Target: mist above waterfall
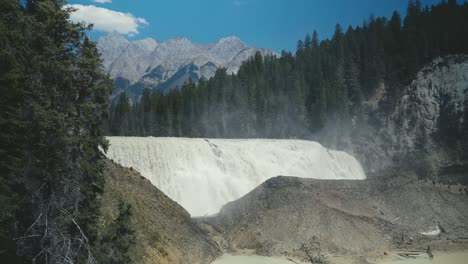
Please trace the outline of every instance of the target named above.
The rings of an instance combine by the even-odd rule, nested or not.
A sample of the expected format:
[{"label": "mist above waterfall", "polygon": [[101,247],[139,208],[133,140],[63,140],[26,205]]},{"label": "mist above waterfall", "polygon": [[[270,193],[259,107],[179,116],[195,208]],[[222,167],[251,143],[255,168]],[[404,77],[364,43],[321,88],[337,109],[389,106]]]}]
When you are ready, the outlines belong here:
[{"label": "mist above waterfall", "polygon": [[107,156],[124,166],[133,167],[174,200],[180,204],[194,216],[199,216],[217,213],[222,206],[228,202],[239,198],[246,194],[263,182],[269,179],[280,175],[319,179],[349,179],[364,180],[366,176],[359,162],[352,156],[344,152],[328,150],[316,142],[300,140],[238,139],[204,139],[170,138],[109,137],[110,145]]}]

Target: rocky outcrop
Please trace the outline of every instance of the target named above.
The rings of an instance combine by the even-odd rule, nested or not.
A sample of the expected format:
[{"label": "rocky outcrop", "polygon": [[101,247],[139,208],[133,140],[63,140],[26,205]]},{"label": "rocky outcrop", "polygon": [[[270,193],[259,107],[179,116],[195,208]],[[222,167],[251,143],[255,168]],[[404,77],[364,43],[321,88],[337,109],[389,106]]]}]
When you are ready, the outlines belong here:
[{"label": "rocky outcrop", "polygon": [[448,186],[401,177],[387,177],[383,179],[371,179],[364,181],[339,181],[317,180],[286,177],[278,177],[269,180],[239,200],[227,204],[216,216],[203,220],[207,226],[212,226],[211,232],[218,241],[225,237],[224,243],[220,243],[231,250],[244,249],[252,249],[262,255],[284,255],[305,258],[304,249],[317,244],[324,253],[339,255],[363,255],[378,251],[382,252],[398,248],[415,249],[425,248],[429,245],[433,248],[462,248],[468,246],[468,188],[464,186]]},{"label": "rocky outcrop", "polygon": [[[418,73],[417,77],[405,90],[398,102],[385,130],[392,145],[389,151],[394,158],[399,157],[406,158],[405,154],[417,151],[425,151],[427,162],[423,166],[431,164],[436,168],[452,166],[466,162],[462,156],[463,152],[461,144],[465,140],[462,134],[463,128],[468,120],[464,120],[464,113],[468,100],[468,56],[451,56],[435,59],[431,64],[425,67]],[[461,150],[453,150],[458,147]]]},{"label": "rocky outcrop", "polygon": [[448,168],[463,166],[468,169],[468,148],[462,144],[468,139],[462,137],[468,127],[466,123],[468,102],[468,55],[458,55],[435,59],[432,63],[421,69],[413,82],[404,88],[401,94],[396,95],[396,101],[393,107],[384,111],[382,106],[388,102],[388,93],[384,83],[377,89],[375,95],[366,102],[363,107],[364,113],[362,118],[354,117],[349,123],[342,120],[331,120],[322,132],[318,134],[316,140],[330,148],[342,149],[354,155],[362,164],[368,174],[401,173],[405,171],[424,169],[419,175],[432,176],[440,174]]},{"label": "rocky outcrop", "polygon": [[107,160],[105,171],[106,183],[104,193],[101,198],[102,206],[102,216],[99,222],[104,222],[114,218],[117,211],[118,200],[121,199],[132,206],[132,219],[137,232],[137,258],[136,263],[155,264],[172,264],[176,263],[185,264],[192,264],[197,263],[201,264],[210,263],[222,252],[216,243],[207,237],[203,230],[191,219],[189,213],[159,190],[134,170],[123,167]]}]

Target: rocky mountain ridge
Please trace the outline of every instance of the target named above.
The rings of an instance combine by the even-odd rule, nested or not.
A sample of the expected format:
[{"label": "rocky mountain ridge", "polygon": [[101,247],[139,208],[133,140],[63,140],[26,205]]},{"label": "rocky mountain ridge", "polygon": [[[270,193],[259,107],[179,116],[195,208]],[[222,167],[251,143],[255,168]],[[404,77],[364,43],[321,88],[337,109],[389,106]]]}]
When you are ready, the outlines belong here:
[{"label": "rocky mountain ridge", "polygon": [[217,68],[223,67],[227,69],[228,73],[236,73],[243,62],[259,52],[264,56],[270,55],[277,56],[275,52],[271,50],[252,47],[247,45],[235,36],[226,37],[207,45],[195,43],[184,37],[179,37],[162,42],[149,38],[136,41],[129,41],[119,34],[110,34],[99,39],[97,46],[102,55],[104,68],[117,83],[117,90],[128,90],[135,95],[139,95],[144,87],[166,91],[182,85],[191,78],[195,81],[201,78],[210,79],[215,73]]}]

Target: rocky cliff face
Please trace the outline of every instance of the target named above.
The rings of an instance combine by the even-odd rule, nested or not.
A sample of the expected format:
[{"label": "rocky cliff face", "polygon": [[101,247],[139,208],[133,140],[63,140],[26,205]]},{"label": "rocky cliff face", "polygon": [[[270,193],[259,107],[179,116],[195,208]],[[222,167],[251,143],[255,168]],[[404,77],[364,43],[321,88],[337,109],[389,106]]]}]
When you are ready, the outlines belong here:
[{"label": "rocky cliff face", "polygon": [[124,168],[108,160],[105,171],[106,181],[104,193],[101,199],[102,205],[102,214],[100,222],[105,222],[115,218],[119,198],[132,205],[132,219],[137,231],[137,243],[136,247],[137,255],[136,263],[157,264],[173,263],[186,264],[200,263],[199,264],[211,263],[221,252],[217,244],[207,237],[200,227],[191,219],[189,213],[159,190],[133,169]]},{"label": "rocky cliff face", "polygon": [[356,156],[361,162],[368,173],[380,173],[384,171],[399,171],[427,167],[422,173],[426,176],[437,174],[446,168],[468,165],[467,156],[467,148],[463,145],[466,140],[466,129],[468,102],[468,57],[463,55],[435,59],[432,63],[421,69],[412,83],[403,89],[390,113],[383,114],[382,104],[387,98],[388,94],[385,86],[381,85],[375,96],[365,103],[364,121],[358,122],[330,122],[316,140],[327,146],[346,150]]},{"label": "rocky cliff face", "polygon": [[[195,81],[201,78],[209,79],[214,76],[217,68],[222,67],[226,68],[229,73],[236,73],[242,62],[253,56],[258,50],[264,56],[277,54],[271,50],[252,47],[248,46],[236,37],[228,37],[211,44],[205,45],[194,43],[186,38],[180,37],[162,42],[151,39],[147,39],[131,42],[117,34],[111,34],[101,38],[98,42],[98,49],[102,54],[105,69],[112,77],[125,85],[118,85],[118,90],[129,90],[136,98],[141,94],[134,90],[141,91],[142,87],[153,88],[166,91],[182,85],[191,78]],[[130,88],[132,85],[140,88]]]},{"label": "rocky cliff face", "polygon": [[406,89],[398,102],[387,126],[387,133],[393,144],[394,156],[403,153],[408,153],[416,149],[422,149],[429,154],[432,152],[427,163],[434,163],[440,167],[444,167],[465,162],[462,155],[463,150],[452,150],[464,141],[462,133],[466,120],[464,114],[468,100],[468,56],[451,56],[443,59],[439,58],[419,72],[416,79]]},{"label": "rocky cliff face", "polygon": [[269,180],[242,198],[224,206],[218,215],[204,221],[209,226],[217,227],[223,235],[213,235],[231,250],[252,249],[262,255],[284,255],[305,258],[304,248],[319,247],[322,252],[333,255],[365,255],[377,251],[381,253],[394,249],[416,249],[425,248],[429,245],[433,248],[442,248],[446,246],[453,248],[462,248],[468,246],[468,190],[466,186],[451,186],[399,177],[361,181],[335,181],[304,179],[287,177],[278,177]]}]

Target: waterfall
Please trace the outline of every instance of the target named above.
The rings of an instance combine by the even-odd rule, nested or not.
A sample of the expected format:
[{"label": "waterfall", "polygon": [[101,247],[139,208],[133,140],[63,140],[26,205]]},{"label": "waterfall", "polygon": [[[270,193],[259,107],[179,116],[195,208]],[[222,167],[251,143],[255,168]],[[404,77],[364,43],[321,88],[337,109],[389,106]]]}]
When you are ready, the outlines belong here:
[{"label": "waterfall", "polygon": [[343,179],[364,180],[366,176],[359,162],[352,156],[344,152],[328,150],[318,143],[312,141],[296,140],[250,139],[203,139],[173,138],[109,137],[110,147],[107,153],[107,157],[124,166],[134,168],[171,198],[180,204],[193,216],[201,216],[217,213],[224,204],[239,198],[246,194],[263,182],[273,177],[280,176],[294,176],[306,178],[339,180]]}]

